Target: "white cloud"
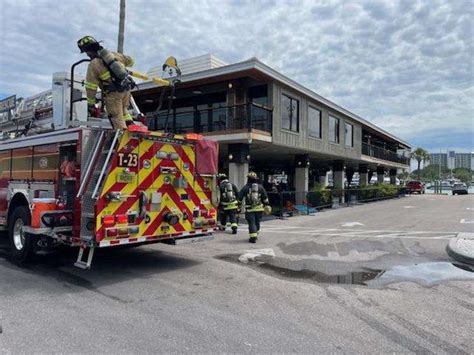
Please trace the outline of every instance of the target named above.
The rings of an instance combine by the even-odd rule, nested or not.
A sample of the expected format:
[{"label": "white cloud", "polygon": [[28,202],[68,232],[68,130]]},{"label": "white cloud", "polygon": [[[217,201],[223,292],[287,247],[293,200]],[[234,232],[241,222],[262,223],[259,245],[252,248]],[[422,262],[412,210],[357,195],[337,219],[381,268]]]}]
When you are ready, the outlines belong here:
[{"label": "white cloud", "polygon": [[[473,60],[474,54],[473,37],[474,5],[471,0],[446,2],[438,0],[412,1],[243,1],[190,1],[150,1],[128,0],[125,51],[136,57],[137,69],[145,71],[151,66],[159,64],[169,55],[185,58],[211,52],[231,63],[254,56],[331,100],[411,142],[435,149],[439,140],[459,147],[472,148],[474,107],[473,98]],[[76,46],[76,40],[87,33],[104,40],[106,47],[115,48],[117,37],[119,1],[86,0],[73,2],[44,0],[34,1],[3,0],[0,17],[0,93],[32,94],[49,87],[52,72],[68,69],[73,62],[81,58]],[[439,131],[446,135],[440,138]]]}]

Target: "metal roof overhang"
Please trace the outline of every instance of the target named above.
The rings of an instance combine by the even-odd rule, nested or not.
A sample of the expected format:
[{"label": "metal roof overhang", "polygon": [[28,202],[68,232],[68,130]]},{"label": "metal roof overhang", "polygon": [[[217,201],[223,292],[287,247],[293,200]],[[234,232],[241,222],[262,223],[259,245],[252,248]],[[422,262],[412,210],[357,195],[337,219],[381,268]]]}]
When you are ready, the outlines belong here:
[{"label": "metal roof overhang", "polygon": [[[321,103],[335,111],[341,113],[358,122],[370,130],[389,139],[394,141],[407,148],[413,148],[410,144],[357,115],[347,110],[298,83],[261,62],[255,58],[241,62],[220,67],[183,75],[180,78],[181,82],[180,87],[184,88],[207,83],[235,79],[243,75],[247,75],[259,79],[273,79],[288,87],[297,91],[304,95]],[[152,82],[146,82],[139,85],[139,92],[145,94],[152,92],[158,86]]]}]

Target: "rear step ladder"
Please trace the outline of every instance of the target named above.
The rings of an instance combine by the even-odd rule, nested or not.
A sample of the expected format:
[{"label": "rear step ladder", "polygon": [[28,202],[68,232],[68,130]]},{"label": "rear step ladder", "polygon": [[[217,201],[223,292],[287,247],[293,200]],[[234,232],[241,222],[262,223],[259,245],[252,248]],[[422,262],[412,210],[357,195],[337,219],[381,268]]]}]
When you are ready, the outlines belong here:
[{"label": "rear step ladder", "polygon": [[[95,249],[95,245],[88,248],[87,247],[83,247],[81,246],[79,250],[79,252],[77,260],[74,264],[74,266],[82,269],[86,270],[91,268],[92,261]],[[85,253],[85,249],[89,249],[88,253],[87,258],[84,262],[83,258]]]},{"label": "rear step ladder", "polygon": [[[102,131],[97,139],[97,143],[92,154],[87,166],[83,181],[76,197],[81,199],[81,241],[85,243],[80,248],[75,266],[82,269],[90,269],[95,249],[95,235],[94,230],[88,230],[87,226],[96,215],[90,211],[94,211],[95,204],[99,196],[102,185],[118,141],[122,134],[121,130],[114,131]],[[95,223],[93,223],[93,229],[95,229]],[[85,252],[88,248],[88,254]]]}]

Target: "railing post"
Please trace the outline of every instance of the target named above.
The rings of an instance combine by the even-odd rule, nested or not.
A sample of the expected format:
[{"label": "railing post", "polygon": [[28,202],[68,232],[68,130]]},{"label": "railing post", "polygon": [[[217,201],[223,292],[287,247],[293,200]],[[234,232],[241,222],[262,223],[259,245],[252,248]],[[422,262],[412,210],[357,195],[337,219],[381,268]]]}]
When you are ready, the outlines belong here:
[{"label": "railing post", "polygon": [[252,130],[252,116],[251,118],[252,112],[252,105],[249,101],[246,105],[247,123],[248,132],[251,132]]},{"label": "railing post", "polygon": [[83,59],[76,62],[71,66],[70,79],[70,86],[71,84],[70,93],[70,99],[69,116],[69,120],[72,121],[73,119],[73,107],[74,101],[73,101],[74,81],[74,75],[75,67],[80,64],[85,62],[89,62],[92,60],[90,59]]},{"label": "railing post", "polygon": [[280,216],[283,220],[283,205],[282,192],[279,192],[278,194],[279,198],[280,208]]}]

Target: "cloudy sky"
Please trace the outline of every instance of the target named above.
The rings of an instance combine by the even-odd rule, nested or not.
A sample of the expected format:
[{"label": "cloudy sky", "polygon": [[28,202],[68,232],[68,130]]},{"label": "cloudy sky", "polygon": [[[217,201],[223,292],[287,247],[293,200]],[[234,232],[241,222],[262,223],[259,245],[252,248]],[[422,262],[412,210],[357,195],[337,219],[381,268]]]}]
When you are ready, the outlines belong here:
[{"label": "cloudy sky", "polygon": [[[178,59],[211,53],[230,63],[255,57],[329,99],[414,144],[433,151],[452,149],[460,151],[474,151],[474,76],[473,69],[474,47],[474,0],[378,1],[323,1],[243,0],[187,1],[127,0],[125,51],[136,58],[136,69],[143,71],[163,62],[166,56],[175,55]],[[11,94],[27,96],[49,88],[52,72],[66,70],[81,57],[76,46],[76,40],[87,33],[103,40],[105,45],[115,50],[117,39],[119,0],[52,1],[48,0],[0,0],[0,96]]]}]

